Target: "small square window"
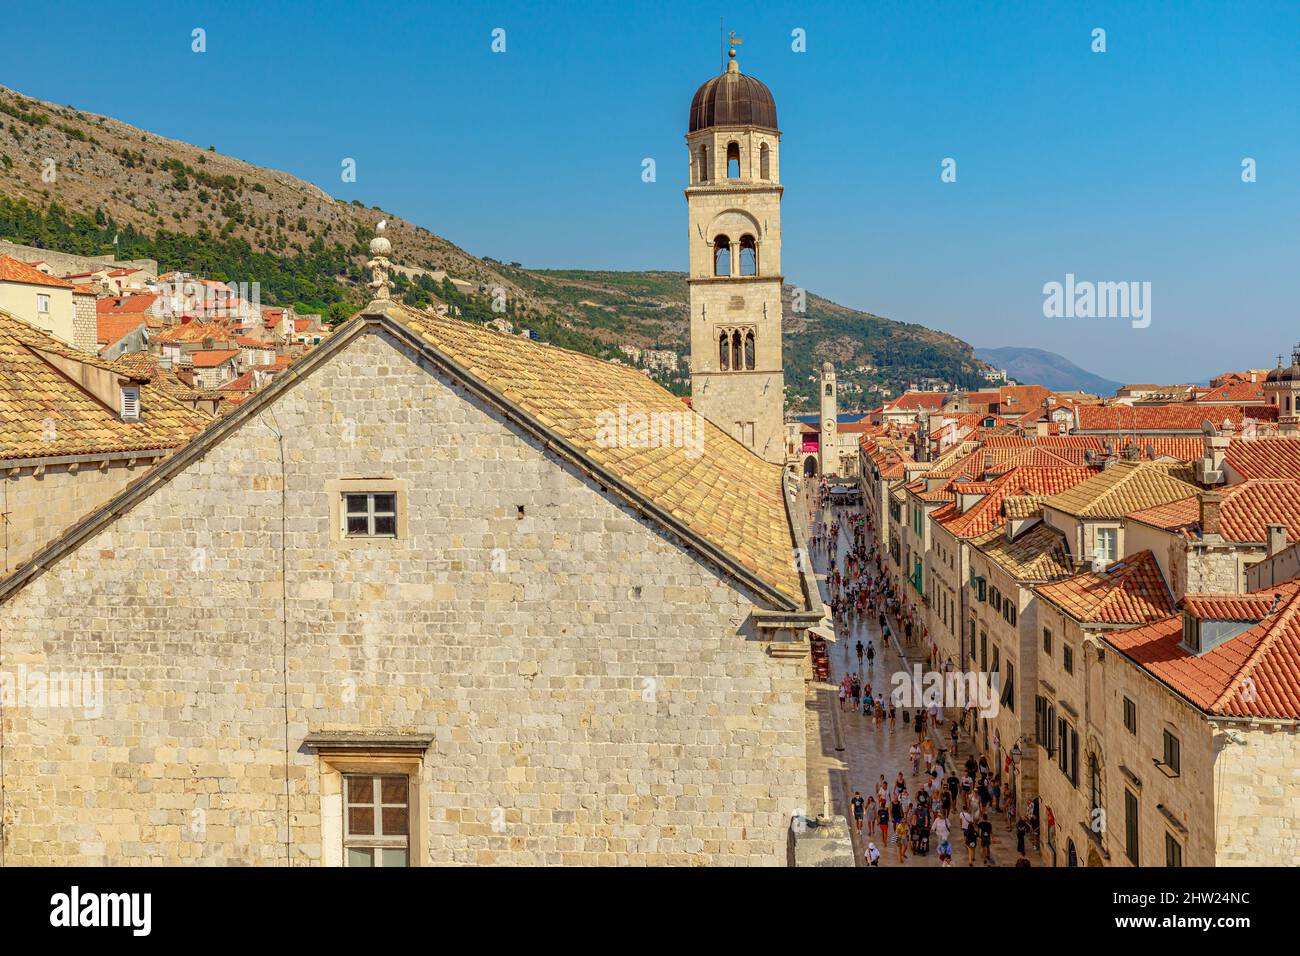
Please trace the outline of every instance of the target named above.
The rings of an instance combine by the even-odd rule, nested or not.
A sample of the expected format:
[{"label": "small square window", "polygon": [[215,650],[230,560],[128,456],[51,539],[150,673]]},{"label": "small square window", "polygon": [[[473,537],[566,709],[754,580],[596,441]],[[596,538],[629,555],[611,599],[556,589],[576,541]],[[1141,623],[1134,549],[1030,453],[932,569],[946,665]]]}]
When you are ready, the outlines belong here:
[{"label": "small square window", "polygon": [[1053,635],[1051,630],[1045,627],[1042,632],[1043,636],[1043,650],[1046,655],[1051,656],[1053,649]]},{"label": "small square window", "polygon": [[344,524],[347,537],[378,537],[391,538],[397,535],[396,495],[392,493],[345,493],[344,498]]},{"label": "small square window", "polygon": [[1130,734],[1136,735],[1137,725],[1136,705],[1134,701],[1124,696],[1123,701],[1123,724]]},{"label": "small square window", "polygon": [[48,314],[50,311],[50,296],[46,294],[37,294],[38,304],[38,312],[42,314]]},{"label": "small square window", "polygon": [[1068,644],[1062,644],[1062,660],[1065,673],[1074,674],[1073,650]]}]

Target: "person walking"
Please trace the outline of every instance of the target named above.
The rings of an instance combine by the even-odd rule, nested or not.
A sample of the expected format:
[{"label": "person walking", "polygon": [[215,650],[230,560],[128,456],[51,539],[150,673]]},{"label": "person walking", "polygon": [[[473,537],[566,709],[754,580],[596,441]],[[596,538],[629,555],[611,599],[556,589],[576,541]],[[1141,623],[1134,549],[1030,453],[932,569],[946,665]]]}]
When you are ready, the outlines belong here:
[{"label": "person walking", "polygon": [[991,857],[991,843],[993,827],[986,814],[981,814],[977,827],[982,858],[986,866],[993,865],[993,861]]},{"label": "person walking", "polygon": [[855,790],[851,802],[855,825],[855,829],[859,834],[862,829],[865,810],[865,803],[864,799],[859,791]]},{"label": "person walking", "polygon": [[900,819],[895,828],[898,852],[898,863],[903,864],[906,860],[910,838],[910,829],[906,821]]}]

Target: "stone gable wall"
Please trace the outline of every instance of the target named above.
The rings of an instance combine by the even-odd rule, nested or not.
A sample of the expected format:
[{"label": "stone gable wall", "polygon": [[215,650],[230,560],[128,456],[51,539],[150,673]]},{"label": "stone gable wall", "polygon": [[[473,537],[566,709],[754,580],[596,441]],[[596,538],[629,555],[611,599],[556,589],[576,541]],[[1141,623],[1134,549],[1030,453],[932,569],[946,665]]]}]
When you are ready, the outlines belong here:
[{"label": "stone gable wall", "polygon": [[[379,332],[362,336],[131,511],[0,606],[0,667],[102,673],[103,714],[3,709],[7,863],[320,863],[338,858],[330,824],[328,768],[301,744],[308,732],[353,731],[432,735],[419,774],[427,863],[783,864],[788,819],[806,800],[802,667],[768,656],[748,620],[752,598],[447,382]],[[405,481],[407,538],[352,548],[330,533],[331,481],[347,477]]]}]

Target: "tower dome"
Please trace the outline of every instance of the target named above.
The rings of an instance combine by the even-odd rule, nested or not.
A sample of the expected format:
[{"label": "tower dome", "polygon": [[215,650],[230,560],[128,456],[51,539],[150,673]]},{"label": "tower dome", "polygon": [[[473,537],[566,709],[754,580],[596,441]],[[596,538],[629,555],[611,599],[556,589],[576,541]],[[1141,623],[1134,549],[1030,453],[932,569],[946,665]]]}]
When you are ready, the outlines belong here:
[{"label": "tower dome", "polygon": [[771,92],[760,80],[740,73],[733,47],[726,71],[718,76],[712,78],[699,87],[692,100],[689,121],[689,133],[717,126],[750,126],[778,131],[776,108]]}]

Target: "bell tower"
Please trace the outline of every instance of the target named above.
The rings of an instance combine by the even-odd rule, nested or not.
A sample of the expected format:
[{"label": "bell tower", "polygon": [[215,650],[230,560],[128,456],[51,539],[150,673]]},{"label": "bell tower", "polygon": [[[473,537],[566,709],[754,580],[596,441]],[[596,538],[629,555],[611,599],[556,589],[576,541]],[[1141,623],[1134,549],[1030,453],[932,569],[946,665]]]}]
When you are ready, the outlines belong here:
[{"label": "bell tower", "polygon": [[689,184],[685,191],[689,220],[689,294],[691,341],[691,388],[693,408],[769,462],[784,463],[784,387],[781,334],[782,298],[779,155],[780,139],[773,96],[763,83],[739,72],[733,35],[726,71],[701,85],[692,100],[688,132]]},{"label": "bell tower", "polygon": [[840,474],[840,456],[837,423],[837,387],[835,371],[832,362],[826,361],[822,366],[819,383],[820,434],[819,445],[821,461],[821,474],[834,476]]}]

